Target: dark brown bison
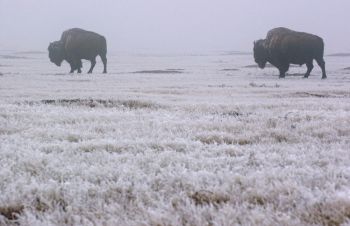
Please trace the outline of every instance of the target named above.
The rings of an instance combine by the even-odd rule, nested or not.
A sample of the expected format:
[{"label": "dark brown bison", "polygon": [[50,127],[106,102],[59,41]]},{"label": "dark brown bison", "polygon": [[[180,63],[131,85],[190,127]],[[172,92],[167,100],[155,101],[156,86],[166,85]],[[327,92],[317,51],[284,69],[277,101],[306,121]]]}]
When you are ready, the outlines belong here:
[{"label": "dark brown bison", "polygon": [[73,28],[63,32],[60,40],[50,43],[48,48],[50,61],[54,63],[58,66],[61,66],[61,63],[65,60],[70,64],[71,68],[70,74],[76,70],[81,73],[82,64],[81,60],[84,59],[91,61],[91,65],[90,70],[87,72],[91,74],[96,63],[96,56],[99,55],[104,65],[103,73],[107,73],[107,60],[106,56],[107,50],[106,38],[96,33],[77,28]]},{"label": "dark brown bison", "polygon": [[259,67],[263,69],[268,62],[278,68],[280,73],[279,77],[284,78],[286,73],[289,69],[289,64],[295,64],[300,65],[307,64],[307,71],[304,77],[308,78],[313,68],[313,60],[315,59],[322,70],[322,78],[326,79],[325,62],[323,57],[324,53],[324,41],[318,36],[302,32],[297,32],[283,27],[270,30],[267,35],[266,39],[260,40],[254,42],[254,58]]}]

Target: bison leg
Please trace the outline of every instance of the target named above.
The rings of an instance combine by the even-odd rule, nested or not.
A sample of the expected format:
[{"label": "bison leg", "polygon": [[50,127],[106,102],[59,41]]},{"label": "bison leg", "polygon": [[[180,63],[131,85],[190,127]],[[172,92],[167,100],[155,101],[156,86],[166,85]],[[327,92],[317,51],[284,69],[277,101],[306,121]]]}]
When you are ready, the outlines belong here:
[{"label": "bison leg", "polygon": [[96,59],[92,59],[91,61],[90,59],[91,65],[91,66],[88,72],[89,74],[92,73],[93,70],[96,64]]},{"label": "bison leg", "polygon": [[81,59],[80,61],[79,59],[77,67],[78,73],[81,73],[82,63]]},{"label": "bison leg", "polygon": [[103,63],[104,67],[103,73],[107,73],[107,60],[106,55],[103,54],[101,55],[100,56]]},{"label": "bison leg", "polygon": [[279,71],[280,73],[279,78],[285,78],[286,73],[289,69],[289,65],[285,65],[281,67],[280,66]]},{"label": "bison leg", "polygon": [[70,67],[71,67],[70,73],[74,73],[75,69],[75,67],[73,63],[70,63]]},{"label": "bison leg", "polygon": [[317,62],[320,67],[321,67],[322,71],[322,79],[326,79],[327,78],[326,73],[325,66],[325,62],[323,58],[319,59],[316,59]]},{"label": "bison leg", "polygon": [[314,67],[312,62],[308,62],[310,63],[307,63],[307,71],[305,75],[304,74],[304,78],[308,78],[310,74]]},{"label": "bison leg", "polygon": [[75,69],[76,71],[77,69],[78,73],[82,73],[81,72],[82,63],[81,60],[73,60],[69,61],[69,63],[71,68],[70,73],[74,73]]}]

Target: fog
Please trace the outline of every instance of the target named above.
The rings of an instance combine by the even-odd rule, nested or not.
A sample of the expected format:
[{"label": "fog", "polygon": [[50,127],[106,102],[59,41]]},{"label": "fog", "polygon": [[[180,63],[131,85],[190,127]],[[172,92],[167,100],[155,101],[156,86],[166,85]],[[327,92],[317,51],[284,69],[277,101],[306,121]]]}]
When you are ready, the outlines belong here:
[{"label": "fog", "polygon": [[269,29],[280,26],[316,34],[324,38],[326,45],[326,53],[350,51],[349,38],[349,25],[350,17],[348,11],[350,7],[350,0],[323,1],[317,0],[295,0],[291,1],[279,0],[172,0],[73,0],[50,1],[46,0],[0,0],[0,49],[13,50],[40,50],[45,51],[50,41],[58,40],[62,32],[69,28],[78,27],[97,32],[107,37],[109,51],[118,52],[187,52],[210,51],[228,51],[232,50],[251,51],[253,40],[264,37]]}]

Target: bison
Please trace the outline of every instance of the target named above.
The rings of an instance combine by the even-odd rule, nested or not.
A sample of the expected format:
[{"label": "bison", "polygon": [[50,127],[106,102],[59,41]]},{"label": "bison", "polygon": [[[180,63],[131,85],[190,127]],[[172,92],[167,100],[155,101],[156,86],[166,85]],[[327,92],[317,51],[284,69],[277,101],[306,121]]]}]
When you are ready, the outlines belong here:
[{"label": "bison", "polygon": [[303,78],[308,78],[313,68],[313,60],[315,59],[322,70],[322,79],[327,78],[325,68],[325,62],[323,57],[324,53],[324,44],[323,39],[315,35],[302,32],[298,32],[285,28],[281,27],[270,30],[267,35],[266,39],[260,40],[254,42],[254,55],[255,61],[262,70],[268,62],[277,68],[278,68],[280,73],[279,77],[284,78],[286,73],[289,69],[290,64],[295,64],[300,65],[307,64],[307,71]]},{"label": "bison", "polygon": [[77,28],[73,28],[63,32],[60,40],[50,43],[48,48],[50,61],[54,63],[58,66],[61,66],[61,63],[65,60],[70,64],[71,68],[70,73],[72,73],[76,70],[81,73],[82,64],[81,60],[84,59],[88,60],[92,63],[88,73],[92,73],[94,67],[96,63],[96,56],[99,55],[103,63],[104,67],[103,73],[107,73],[107,60],[106,56],[107,52],[107,46],[105,37],[93,32]]}]

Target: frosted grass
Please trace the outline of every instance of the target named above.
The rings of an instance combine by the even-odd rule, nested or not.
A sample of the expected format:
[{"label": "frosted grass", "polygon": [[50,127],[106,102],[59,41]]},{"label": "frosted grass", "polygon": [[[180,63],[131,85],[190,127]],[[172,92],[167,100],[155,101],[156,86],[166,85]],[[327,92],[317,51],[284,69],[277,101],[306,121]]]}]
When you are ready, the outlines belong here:
[{"label": "frosted grass", "polygon": [[[327,58],[328,80],[321,80],[320,70],[316,67],[308,80],[302,79],[305,68],[293,67],[285,80],[278,79],[277,70],[270,68],[263,70],[246,66],[252,64],[251,56],[210,54],[198,56],[139,56],[135,55],[109,56],[109,74],[67,75],[68,65],[58,68],[48,62],[46,55],[26,54],[26,58],[2,58],[0,73],[0,130],[0,225],[241,225],[343,225],[350,223],[350,77],[345,68],[350,66],[350,59],[331,57]],[[157,73],[169,69],[178,70],[182,73]],[[136,71],[158,71],[156,73],[131,73]],[[103,71],[98,63],[94,71]]]}]

